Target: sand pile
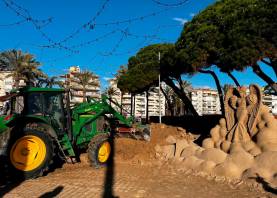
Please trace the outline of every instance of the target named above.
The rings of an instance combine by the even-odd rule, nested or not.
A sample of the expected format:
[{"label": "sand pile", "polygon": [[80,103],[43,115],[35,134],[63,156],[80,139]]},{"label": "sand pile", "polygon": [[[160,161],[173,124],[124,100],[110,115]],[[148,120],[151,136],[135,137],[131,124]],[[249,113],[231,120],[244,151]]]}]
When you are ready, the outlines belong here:
[{"label": "sand pile", "polygon": [[195,137],[191,134],[187,134],[183,128],[177,127],[168,126],[163,124],[151,124],[151,138],[149,142],[145,141],[141,141],[128,138],[119,138],[115,139],[115,159],[117,160],[137,162],[145,162],[157,159],[156,158],[156,152],[155,147],[158,145],[163,145],[161,146],[167,145],[170,141],[173,142],[178,139],[182,140],[193,141]]},{"label": "sand pile", "polygon": [[[272,188],[277,188],[277,158],[276,141],[275,137],[277,134],[277,120],[272,117],[274,116],[266,116],[262,113],[261,116],[269,120],[263,124],[263,127],[259,126],[260,129],[255,137],[251,141],[241,142],[231,142],[228,150],[227,151],[223,145],[226,140],[226,135],[221,135],[222,128],[218,125],[213,129],[211,131],[211,138],[207,139],[203,141],[203,148],[190,141],[182,139],[174,139],[168,137],[167,139],[171,139],[166,146],[156,145],[155,149],[157,158],[158,157],[161,161],[174,163],[176,168],[184,171],[191,170],[202,173],[208,176],[222,177],[230,179],[250,179],[261,178],[269,184]],[[262,118],[260,122],[265,122]],[[261,125],[259,121],[256,125]],[[220,124],[224,123],[221,119]],[[221,144],[217,143],[221,141]]]}]

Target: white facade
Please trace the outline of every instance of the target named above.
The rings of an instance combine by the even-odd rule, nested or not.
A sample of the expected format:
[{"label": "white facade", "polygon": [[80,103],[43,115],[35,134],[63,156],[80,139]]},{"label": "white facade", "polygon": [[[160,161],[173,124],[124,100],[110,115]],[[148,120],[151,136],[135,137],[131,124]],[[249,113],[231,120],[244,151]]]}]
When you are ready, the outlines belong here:
[{"label": "white facade", "polygon": [[[128,114],[126,113],[131,111],[131,94],[127,93],[122,94],[121,96],[121,92],[117,87],[116,81],[114,79],[110,80],[110,87],[114,89],[115,93],[111,96],[113,100],[119,104],[120,105],[122,100],[122,105],[123,109],[127,111],[128,112],[125,112],[123,110],[123,114]],[[156,87],[152,89],[154,90],[149,92],[148,101],[148,115],[151,116],[159,116],[160,113],[159,108],[159,96],[158,87]],[[146,102],[147,104],[146,97],[146,93],[141,93],[143,94],[137,94],[135,97],[135,102],[133,102],[133,109],[135,113],[135,117],[144,118],[146,117]],[[162,116],[166,115],[165,114],[165,99],[162,93],[160,93],[161,115]],[[119,112],[120,108],[113,105]]]},{"label": "white facade", "polygon": [[219,98],[218,93],[216,90],[208,89],[193,89],[191,93],[192,104],[198,113],[199,115],[214,114],[221,114],[220,106],[220,102]]},{"label": "white facade", "polygon": [[263,98],[263,104],[269,107],[270,111],[275,115],[277,115],[277,96],[273,95],[264,95]]},{"label": "white facade", "polygon": [[[12,71],[0,71],[0,96],[2,96],[6,95],[6,93],[11,91],[14,87],[14,81],[12,76],[10,76],[12,73]],[[20,80],[19,86],[25,86],[25,84],[23,80]],[[3,102],[0,102],[0,107],[4,106],[3,105]]]},{"label": "white facade", "polygon": [[[208,89],[194,89],[191,94],[192,96],[192,103],[199,115],[212,114],[221,114],[220,107],[220,102],[219,98],[218,93],[216,90]],[[263,104],[269,107],[270,111],[275,115],[277,115],[277,96],[271,95],[263,95]],[[249,93],[249,90],[247,90],[247,93]]]},{"label": "white facade", "polygon": [[[81,72],[81,70],[79,66],[73,66],[69,68],[69,74],[64,75],[65,79],[66,86],[70,88],[72,94],[71,103],[75,104],[78,103],[82,103],[83,101],[83,87],[79,84],[76,82],[75,77],[76,74]],[[95,85],[91,85],[86,87],[86,96],[89,96],[93,98],[94,99],[98,99],[101,97],[100,92],[100,84],[99,77],[96,75],[94,75],[93,80]]]},{"label": "white facade", "polygon": [[13,83],[14,84],[12,76],[7,77],[13,72],[9,71],[0,71],[0,96],[6,95],[5,94],[6,92],[10,92],[13,87]]}]

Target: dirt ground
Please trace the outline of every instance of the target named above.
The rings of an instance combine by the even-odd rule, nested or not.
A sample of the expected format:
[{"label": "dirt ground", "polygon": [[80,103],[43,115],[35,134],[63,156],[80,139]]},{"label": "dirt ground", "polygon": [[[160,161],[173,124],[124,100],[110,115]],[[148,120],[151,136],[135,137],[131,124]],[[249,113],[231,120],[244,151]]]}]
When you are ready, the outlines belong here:
[{"label": "dirt ground", "polygon": [[[121,163],[116,162],[115,165],[113,190],[114,196],[119,197],[192,197],[235,197],[274,197],[274,195],[267,192],[260,191],[257,188],[251,187],[243,183],[233,184],[225,182],[217,182],[212,179],[196,176],[190,173],[179,172],[173,169],[169,166],[155,166]],[[4,195],[5,198],[30,197],[102,197],[105,190],[105,168],[97,170],[84,163],[85,164],[67,165],[45,176],[37,179],[25,181]]]},{"label": "dirt ground", "polygon": [[115,139],[115,156],[114,165],[106,168],[96,169],[92,168],[88,163],[86,153],[81,158],[82,162],[77,164],[67,164],[51,173],[46,176],[16,184],[12,183],[7,186],[0,186],[0,196],[9,198],[26,197],[26,198],[33,197],[79,197],[112,197],[111,194],[115,197],[155,197],[210,197],[216,198],[221,197],[277,197],[276,195],[266,191],[256,183],[251,184],[240,181],[234,181],[230,182],[223,180],[218,180],[212,177],[205,177],[189,171],[184,172],[176,164],[166,163],[162,163],[155,158],[155,145],[159,144],[161,145],[165,144],[165,139],[170,135],[187,139],[194,139],[190,135],[175,127],[152,125],[151,141],[147,142],[124,138]]}]

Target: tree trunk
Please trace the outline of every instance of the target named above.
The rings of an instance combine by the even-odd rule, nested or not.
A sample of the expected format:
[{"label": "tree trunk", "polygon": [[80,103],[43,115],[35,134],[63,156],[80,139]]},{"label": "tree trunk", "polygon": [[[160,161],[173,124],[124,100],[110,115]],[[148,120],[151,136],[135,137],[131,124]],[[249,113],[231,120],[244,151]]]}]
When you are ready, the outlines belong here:
[{"label": "tree trunk", "polygon": [[175,115],[174,114],[174,113],[173,109],[172,104],[168,96],[168,94],[167,96],[165,92],[162,87],[161,85],[160,88],[167,102],[168,106],[168,107],[170,111],[171,116]]},{"label": "tree trunk", "polygon": [[272,67],[275,73],[275,74],[277,78],[277,59],[270,59],[271,63],[272,63]]},{"label": "tree trunk", "polygon": [[148,124],[148,120],[149,116],[148,112],[149,110],[149,93],[150,92],[146,91],[146,124]]},{"label": "tree trunk", "polygon": [[167,85],[171,87],[176,94],[177,94],[184,104],[185,104],[186,108],[188,108],[192,114],[192,115],[196,116],[200,116],[199,115],[192,104],[191,100],[188,97],[184,92],[182,92],[180,88],[178,88],[172,80],[168,78],[165,78],[164,80]]},{"label": "tree trunk", "polygon": [[218,78],[216,74],[214,74],[216,73],[210,70],[200,70],[202,69],[198,70],[201,73],[205,73],[209,74],[213,77],[216,84],[216,85],[218,91],[220,102],[221,109],[222,115],[225,115],[224,103],[223,94],[219,79]]},{"label": "tree trunk", "polygon": [[232,79],[237,87],[240,87],[240,84],[233,74],[230,72],[226,72],[228,76]]},{"label": "tree trunk", "polygon": [[271,67],[273,68],[271,69],[273,69],[276,76],[277,78],[277,58],[276,60],[272,59],[270,59],[270,62],[267,61],[263,59],[260,61]]},{"label": "tree trunk", "polygon": [[272,86],[272,88],[277,94],[277,83],[276,83],[267,75],[261,70],[260,66],[257,63],[252,65],[253,72],[266,82],[271,88]]}]

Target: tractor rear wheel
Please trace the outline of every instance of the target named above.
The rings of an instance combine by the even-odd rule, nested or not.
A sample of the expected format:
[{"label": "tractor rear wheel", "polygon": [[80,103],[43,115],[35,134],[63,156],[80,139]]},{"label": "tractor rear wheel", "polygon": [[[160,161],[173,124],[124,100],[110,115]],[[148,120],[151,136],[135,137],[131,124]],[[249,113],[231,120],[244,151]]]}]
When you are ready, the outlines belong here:
[{"label": "tractor rear wheel", "polygon": [[100,134],[98,135],[97,135],[93,138],[92,139],[88,146],[88,150],[87,151],[89,160],[92,166],[96,167],[94,168],[99,168],[105,165],[106,165],[110,158],[111,154],[111,146],[109,138],[109,134]]},{"label": "tractor rear wheel", "polygon": [[53,161],[54,153],[54,143],[51,137],[47,134],[43,132],[36,130],[30,129],[26,129],[20,136],[14,137],[12,139],[9,150],[9,160],[11,168],[13,169],[16,177],[20,177],[24,179],[35,178],[41,176],[48,170],[50,165]]}]

